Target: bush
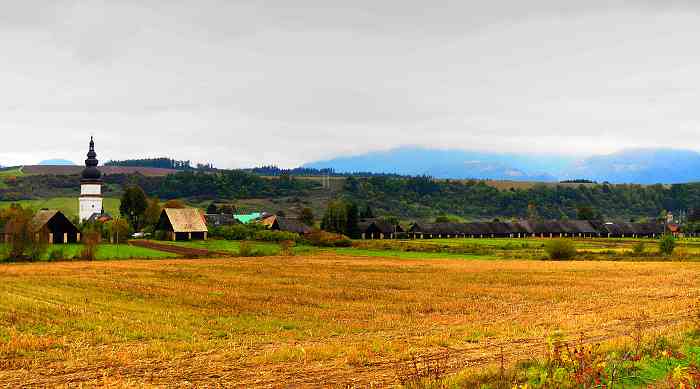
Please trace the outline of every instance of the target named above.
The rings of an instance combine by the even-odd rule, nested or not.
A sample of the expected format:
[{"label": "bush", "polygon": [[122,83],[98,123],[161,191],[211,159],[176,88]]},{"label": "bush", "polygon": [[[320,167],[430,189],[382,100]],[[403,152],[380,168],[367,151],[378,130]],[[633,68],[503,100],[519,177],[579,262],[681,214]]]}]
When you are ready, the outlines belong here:
[{"label": "bush", "polygon": [[644,254],[645,250],[645,243],[643,242],[639,242],[633,246],[633,253],[636,255],[640,255]]},{"label": "bush", "polygon": [[295,242],[299,240],[300,236],[297,234],[289,232],[279,231],[261,230],[263,231],[258,231],[253,235],[253,239],[258,241],[273,242],[278,242],[290,241]]},{"label": "bush", "polygon": [[566,260],[571,259],[575,257],[577,253],[573,242],[569,240],[563,239],[556,239],[549,242],[545,245],[545,251],[551,260]]},{"label": "bush", "polygon": [[57,249],[53,249],[49,254],[49,258],[48,256],[49,261],[56,261],[64,259],[66,258],[63,248],[59,248]]},{"label": "bush", "polygon": [[82,239],[83,247],[80,255],[81,259],[91,261],[96,259],[97,248],[99,244],[100,240],[100,232],[96,230],[88,230],[83,232]]},{"label": "bush", "polygon": [[280,254],[284,256],[293,256],[294,254],[293,248],[295,244],[295,242],[290,240],[285,240],[287,241],[282,241],[279,243],[280,249]]},{"label": "bush", "polygon": [[243,257],[251,257],[262,256],[265,255],[261,252],[255,249],[254,248],[250,242],[246,241],[242,241],[239,246],[238,256]]},{"label": "bush", "polygon": [[347,236],[340,234],[332,233],[320,230],[316,230],[304,236],[304,241],[308,244],[313,246],[322,247],[352,247],[352,242]]},{"label": "bush", "polygon": [[670,234],[666,234],[660,239],[659,246],[659,250],[662,255],[670,256],[673,252],[675,248],[676,244],[676,240],[674,236]]},{"label": "bush", "polygon": [[226,240],[249,240],[254,239],[254,237],[257,232],[264,231],[264,227],[257,225],[250,225],[236,224],[236,225],[216,227],[211,229],[210,236],[214,238],[222,238]]}]

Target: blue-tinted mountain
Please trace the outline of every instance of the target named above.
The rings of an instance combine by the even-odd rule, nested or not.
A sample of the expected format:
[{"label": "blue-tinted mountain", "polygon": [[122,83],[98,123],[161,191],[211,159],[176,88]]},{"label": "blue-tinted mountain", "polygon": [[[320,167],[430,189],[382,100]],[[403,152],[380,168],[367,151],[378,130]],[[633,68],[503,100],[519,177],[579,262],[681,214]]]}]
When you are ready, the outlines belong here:
[{"label": "blue-tinted mountain", "polygon": [[663,183],[668,184],[694,182],[700,181],[700,154],[694,151],[687,150],[665,149],[630,149],[607,155],[602,155],[590,157],[574,164],[565,173],[566,178],[587,178],[601,182],[606,181],[613,183],[629,183],[648,184]]},{"label": "blue-tinted mountain", "polygon": [[46,166],[72,166],[77,165],[73,162],[68,160],[62,159],[48,159],[50,160],[45,160],[40,162],[39,165]]},{"label": "blue-tinted mountain", "polygon": [[467,178],[526,181],[554,181],[568,179],[586,179],[601,182],[650,184],[661,183],[668,184],[700,181],[700,154],[694,151],[657,148],[653,149],[630,149],[607,155],[596,155],[578,161],[572,157],[563,155],[548,155],[500,153],[454,150],[440,150],[412,147],[403,147],[387,151],[373,152],[355,156],[342,157],[320,162],[309,163],[304,167],[317,168],[331,168],[338,172],[356,172],[393,173],[407,175],[427,175],[439,178],[463,179]]},{"label": "blue-tinted mountain", "polygon": [[331,168],[338,172],[350,173],[357,172],[393,173],[404,175],[427,175],[439,178],[466,179],[470,178],[527,181],[555,181],[565,167],[574,162],[574,158],[558,155],[538,155],[495,153],[457,150],[441,150],[413,147],[404,147],[386,151],[372,152],[366,154],[339,158],[307,164],[303,167],[318,168]]}]

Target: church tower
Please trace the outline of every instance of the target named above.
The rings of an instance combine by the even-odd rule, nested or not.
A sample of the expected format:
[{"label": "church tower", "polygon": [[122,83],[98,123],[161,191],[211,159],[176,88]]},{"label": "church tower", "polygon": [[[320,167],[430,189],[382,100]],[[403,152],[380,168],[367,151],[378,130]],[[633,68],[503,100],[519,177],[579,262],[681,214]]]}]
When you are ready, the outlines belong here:
[{"label": "church tower", "polygon": [[94,147],[94,141],[91,136],[90,146],[85,163],[86,166],[82,173],[81,182],[81,192],[79,200],[79,216],[81,222],[86,220],[96,213],[102,213],[103,209],[102,186],[101,173],[97,167],[99,162]]}]

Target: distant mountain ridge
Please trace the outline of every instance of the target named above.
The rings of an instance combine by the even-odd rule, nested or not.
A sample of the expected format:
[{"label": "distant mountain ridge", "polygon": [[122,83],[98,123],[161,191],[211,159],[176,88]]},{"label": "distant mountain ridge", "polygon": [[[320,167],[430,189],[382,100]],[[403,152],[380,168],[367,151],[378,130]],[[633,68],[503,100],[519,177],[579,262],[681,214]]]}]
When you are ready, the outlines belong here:
[{"label": "distant mountain ridge", "polygon": [[47,160],[44,160],[40,162],[39,161],[39,165],[44,166],[73,166],[77,165],[73,162],[65,159],[51,159]]},{"label": "distant mountain ridge", "polygon": [[661,148],[629,149],[607,155],[597,155],[578,160],[570,156],[562,155],[539,155],[483,152],[456,150],[439,150],[416,147],[403,147],[386,151],[372,152],[356,156],[342,157],[305,164],[304,167],[321,169],[330,168],[338,172],[368,171],[378,173],[395,173],[405,175],[425,175],[447,179],[483,179],[548,182],[575,179],[587,179],[601,182],[651,184],[659,183],[668,184],[700,181],[700,153],[693,151]]},{"label": "distant mountain ridge", "polygon": [[304,167],[321,169],[330,168],[343,173],[362,171],[381,173],[392,173],[404,175],[427,175],[439,178],[464,179],[493,179],[527,181],[555,181],[563,168],[574,162],[574,158],[558,155],[536,155],[497,153],[455,150],[439,150],[415,147],[404,147],[386,151],[372,152],[357,156],[341,157],[329,160],[305,164]]},{"label": "distant mountain ridge", "polygon": [[695,182],[700,181],[700,153],[689,150],[659,148],[653,149],[648,148],[644,149],[629,149],[607,155],[593,156],[578,162],[565,171],[568,178],[579,178],[583,177],[599,181],[607,181],[613,183],[627,183],[650,184],[660,183],[669,184]]}]

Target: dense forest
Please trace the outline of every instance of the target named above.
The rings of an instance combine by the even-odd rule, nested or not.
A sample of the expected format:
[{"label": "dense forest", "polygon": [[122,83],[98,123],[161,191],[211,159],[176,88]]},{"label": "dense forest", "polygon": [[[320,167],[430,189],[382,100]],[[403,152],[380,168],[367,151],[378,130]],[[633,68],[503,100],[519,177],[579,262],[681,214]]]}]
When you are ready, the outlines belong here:
[{"label": "dense forest", "polygon": [[[154,177],[137,174],[115,174],[103,176],[105,195],[120,193],[128,185],[139,185],[148,195],[166,199],[184,198],[189,199],[219,199],[260,198],[290,196],[303,196],[307,191],[320,186],[317,182],[297,179],[285,174],[271,180],[245,171],[228,170],[209,173],[192,171],[184,171],[162,177]],[[61,196],[75,196],[79,195],[80,179],[79,175],[29,175],[5,180],[4,185],[0,186],[0,201],[12,201]]]},{"label": "dense forest", "polygon": [[[656,217],[664,210],[674,211],[700,209],[700,184],[680,184],[668,186],[614,185],[605,183],[596,185],[537,185],[528,189],[499,190],[480,181],[462,181],[434,180],[428,177],[411,177],[377,176],[357,178],[351,176],[347,178],[342,190],[329,195],[349,200],[361,206],[369,205],[380,215],[390,215],[406,218],[429,218],[441,215],[453,215],[468,219],[514,218],[531,217],[551,218],[576,217],[578,207],[589,207],[600,217],[612,219],[639,219]],[[212,172],[183,171],[163,177],[149,177],[138,174],[117,174],[105,176],[105,194],[118,196],[126,185],[139,185],[148,195],[166,199],[180,198],[193,200],[296,197],[303,198],[319,192],[320,183],[313,180],[297,178],[286,173],[270,178],[239,169]],[[7,179],[0,186],[0,200],[7,201],[62,196],[78,196],[79,176],[29,176]]]},{"label": "dense forest", "polygon": [[344,196],[348,199],[368,204],[382,213],[400,216],[427,217],[439,214],[449,214],[471,219],[542,217],[548,219],[575,218],[579,207],[591,207],[601,218],[613,218],[636,219],[657,217],[662,210],[686,210],[700,207],[700,184],[681,184],[668,187],[661,185],[648,186],[634,185],[558,186],[538,185],[530,189],[499,190],[480,181],[438,181],[425,177],[403,178],[381,177],[360,178],[349,178],[345,184]]},{"label": "dense forest", "polygon": [[131,167],[140,167],[159,168],[179,170],[213,170],[214,168],[212,164],[198,164],[193,167],[191,161],[182,161],[164,157],[158,158],[133,159],[125,160],[121,160],[109,161],[104,164],[106,166]]},{"label": "dense forest", "polygon": [[341,173],[329,168],[325,168],[321,169],[313,168],[300,167],[289,169],[280,168],[271,164],[270,166],[264,166],[247,169],[246,170],[252,173],[267,176],[277,176],[285,174],[294,176],[313,177],[323,176],[344,177],[356,176],[367,177],[376,176],[397,177],[401,177],[400,175],[392,173],[355,172],[351,173]]}]

